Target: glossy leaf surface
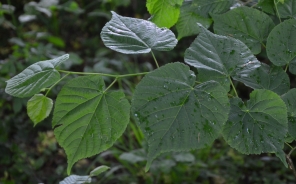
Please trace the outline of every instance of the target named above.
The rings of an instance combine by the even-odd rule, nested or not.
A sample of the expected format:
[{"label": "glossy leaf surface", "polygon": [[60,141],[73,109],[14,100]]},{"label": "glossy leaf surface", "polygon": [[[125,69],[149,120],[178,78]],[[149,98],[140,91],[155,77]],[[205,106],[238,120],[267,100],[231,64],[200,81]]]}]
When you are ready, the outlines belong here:
[{"label": "glossy leaf surface", "polygon": [[112,18],[103,28],[101,33],[101,37],[105,45],[109,48],[118,52],[128,54],[132,54],[149,53],[151,50],[166,51],[172,50],[177,44],[177,40],[173,32],[168,29],[164,28],[159,28],[152,22],[140,19],[125,17],[119,15],[112,11]]},{"label": "glossy leaf surface", "polygon": [[60,184],[80,184],[91,183],[91,177],[87,176],[71,175],[67,177],[62,181],[58,183]]},{"label": "glossy leaf surface", "polygon": [[106,92],[103,79],[99,76],[87,76],[85,77],[79,77],[71,80],[63,87],[56,100],[52,125],[54,128],[54,133],[59,144],[65,149],[68,160],[68,167],[67,171],[69,175],[72,166],[75,162],[83,158],[89,157],[99,153],[111,147],[116,140],[121,136],[129,122],[130,107],[129,103],[125,98],[124,93],[120,91]]},{"label": "glossy leaf surface", "polygon": [[214,81],[209,81],[199,85],[195,86],[196,77],[189,67],[180,63],[172,63],[161,67],[146,75],[137,86],[132,101],[132,111],[140,128],[141,128],[148,143],[148,161],[145,169],[148,170],[153,160],[162,153],[173,151],[186,151],[203,148],[210,145],[219,135],[223,124],[227,120],[229,108],[227,93],[223,87]]},{"label": "glossy leaf surface", "polygon": [[246,104],[239,98],[234,98],[230,100],[231,108],[231,112],[228,120],[224,126],[223,131],[223,136],[224,138],[230,146],[236,149],[240,152],[246,154],[275,153],[282,151],[284,144],[284,138],[287,132],[287,109],[285,104],[278,95],[268,90],[254,90],[250,95],[250,100]]},{"label": "glossy leaf surface", "polygon": [[285,103],[287,107],[288,115],[288,131],[289,135],[296,139],[296,100],[295,102],[296,96],[296,88],[289,90],[286,94],[282,95],[282,98]]},{"label": "glossy leaf surface", "polygon": [[257,54],[261,52],[261,46],[265,44],[268,35],[275,25],[270,17],[264,13],[253,8],[245,7],[239,7],[220,15],[213,15],[214,23],[214,27],[215,33],[222,35],[234,37],[234,38],[238,39],[247,45],[253,54]]},{"label": "glossy leaf surface", "polygon": [[240,41],[233,38],[224,36],[216,35],[207,30],[200,25],[201,32],[194,41],[191,45],[185,52],[185,62],[190,65],[198,69],[198,77],[201,82],[212,80],[218,81],[228,92],[230,88],[230,77],[236,80],[239,80],[239,76],[243,74],[252,72],[255,69],[260,66],[260,62],[256,58],[244,43]]},{"label": "glossy leaf surface", "polygon": [[43,88],[47,87],[53,84],[60,79],[60,75],[59,72],[54,68],[56,67],[61,63],[69,58],[68,54],[59,57],[51,60],[41,61],[31,65],[24,70],[20,73],[9,80],[7,81],[7,85],[5,89],[5,92],[13,96],[22,98],[24,97],[28,97],[32,96],[37,93]]}]

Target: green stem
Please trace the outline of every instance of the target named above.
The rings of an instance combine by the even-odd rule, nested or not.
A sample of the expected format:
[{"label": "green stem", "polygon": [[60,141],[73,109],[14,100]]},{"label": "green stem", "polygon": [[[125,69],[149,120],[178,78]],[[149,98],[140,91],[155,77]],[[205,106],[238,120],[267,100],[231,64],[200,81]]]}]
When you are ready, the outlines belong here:
[{"label": "green stem", "polygon": [[48,89],[45,95],[46,97],[48,94],[55,85],[56,85],[62,80],[69,75],[69,73],[65,75],[61,78],[49,88]]},{"label": "green stem", "polygon": [[151,53],[154,59],[155,63],[157,67],[158,69],[159,67],[159,66],[155,56],[152,50],[151,49]]},{"label": "green stem", "polygon": [[116,82],[118,79],[119,78],[115,78],[113,82],[104,90],[104,93],[110,89]]},{"label": "green stem", "polygon": [[288,63],[285,68],[285,71],[286,73],[289,66],[289,63]]},{"label": "green stem", "polygon": [[288,143],[286,142],[284,143],[287,145],[292,149],[294,148]]},{"label": "green stem", "polygon": [[279,19],[279,20],[281,24],[281,21],[280,14],[279,14],[277,5],[276,0],[274,0],[274,3],[277,15]]},{"label": "green stem", "polygon": [[149,73],[149,72],[138,73],[130,74],[120,75],[116,75],[101,73],[97,73],[81,72],[76,72],[61,70],[56,70],[62,73],[72,74],[85,75],[97,75],[111,77],[117,78],[130,77],[134,76],[145,75]]},{"label": "green stem", "polygon": [[229,80],[233,89],[236,96],[237,98],[238,96],[238,95],[235,87],[230,77],[229,76]]}]

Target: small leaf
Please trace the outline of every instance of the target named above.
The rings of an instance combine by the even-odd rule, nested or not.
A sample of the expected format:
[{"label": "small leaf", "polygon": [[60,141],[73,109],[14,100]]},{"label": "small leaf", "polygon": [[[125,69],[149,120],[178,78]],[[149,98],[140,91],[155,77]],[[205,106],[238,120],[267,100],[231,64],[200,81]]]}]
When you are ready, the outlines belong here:
[{"label": "small leaf", "polygon": [[287,64],[289,64],[289,71],[294,74],[296,74],[296,42],[292,41],[296,39],[296,20],[294,19],[290,19],[292,20],[287,20],[282,23],[278,25],[273,29],[268,37],[267,42],[266,48],[268,57],[273,64],[277,66],[283,66]]},{"label": "small leaf", "polygon": [[68,160],[68,165],[67,172],[70,173],[71,168],[75,162],[83,158],[89,157],[99,153],[111,147],[116,140],[121,136],[129,122],[130,106],[123,92],[119,91],[106,92],[103,79],[99,76],[87,76],[73,79],[66,84],[58,95],[55,105],[52,126],[55,127],[54,133],[59,144],[65,149]]},{"label": "small leaf", "polygon": [[169,28],[173,26],[177,21],[179,16],[180,11],[180,7],[182,4],[183,0],[147,0],[146,6],[149,12],[152,16],[151,21],[154,22],[157,26],[161,27],[165,27]]},{"label": "small leaf", "polygon": [[103,165],[101,166],[100,166],[91,171],[90,174],[91,178],[93,176],[97,176],[102,173],[108,170],[110,167]]},{"label": "small leaf", "polygon": [[146,167],[147,172],[153,160],[162,153],[173,151],[186,151],[203,148],[209,146],[218,137],[222,127],[228,117],[229,105],[227,93],[221,85],[215,81],[211,81],[195,86],[196,77],[189,67],[180,63],[172,63],[161,67],[146,75],[137,86],[132,101],[132,111],[138,125],[142,131],[148,143],[148,159]]},{"label": "small leaf", "polygon": [[260,66],[260,62],[256,58],[251,52],[247,46],[242,42],[233,38],[224,36],[216,35],[207,30],[200,25],[201,32],[194,41],[191,45],[185,52],[185,62],[190,65],[198,69],[198,77],[201,82],[212,80],[218,81],[228,92],[230,88],[230,77],[236,80],[239,80],[239,77],[243,74],[251,72],[255,69]]},{"label": "small leaf", "polygon": [[284,145],[284,138],[287,132],[287,109],[285,104],[278,95],[268,90],[254,90],[250,95],[250,100],[246,104],[239,98],[234,98],[230,100],[231,106],[231,112],[228,120],[224,126],[222,135],[230,146],[236,149],[240,152],[246,154],[277,153],[281,151]]},{"label": "small leaf", "polygon": [[261,52],[261,46],[265,43],[269,33],[275,25],[270,17],[264,13],[253,8],[245,7],[238,7],[224,14],[220,15],[213,15],[214,23],[214,27],[215,33],[222,35],[234,37],[234,38],[238,39],[247,45],[253,54],[257,54]]},{"label": "small leaf", "polygon": [[237,80],[243,82],[245,85],[250,87],[254,89],[267,89],[272,91],[280,95],[281,95],[287,92],[290,88],[290,80],[288,75],[281,67],[277,67],[275,66],[269,67],[269,65],[262,63],[261,62],[261,66],[252,71],[253,72],[246,71],[246,73],[241,73],[241,74]]},{"label": "small leaf", "polygon": [[205,18],[199,15],[195,12],[196,8],[195,6],[192,6],[192,1],[184,1],[184,2],[181,8],[181,12],[177,24],[176,22],[176,27],[178,34],[178,39],[180,39],[184,37],[198,34],[200,32],[200,28],[199,27],[196,23],[198,23],[202,24],[205,28],[209,28],[212,22],[213,21],[209,18]]},{"label": "small leaf", "polygon": [[289,135],[296,139],[296,100],[295,102],[296,96],[296,90],[295,88],[290,90],[285,94],[281,96],[283,97],[281,97],[285,103],[287,107],[288,115],[288,131]]},{"label": "small leaf", "polygon": [[103,28],[101,33],[101,37],[105,45],[109,48],[118,52],[129,54],[133,54],[148,53],[152,50],[167,51],[171,50],[177,45],[177,40],[173,32],[168,29],[164,28],[159,28],[152,22],[140,19],[125,17],[120,16],[114,12],[112,12],[112,18]]},{"label": "small leaf", "polygon": [[52,109],[53,105],[53,101],[49,98],[45,96],[42,94],[36,94],[28,101],[27,106],[27,111],[28,115],[33,122],[34,122],[34,126],[36,125],[47,117],[50,113]]},{"label": "small leaf", "polygon": [[230,9],[230,7],[234,4],[234,0],[193,0],[193,4],[192,6],[196,8],[196,13],[206,18],[209,18],[209,14],[220,14],[225,12]]},{"label": "small leaf", "polygon": [[295,20],[296,16],[296,5],[295,0],[286,0],[280,3],[277,3],[278,13],[279,11],[280,18],[294,18]]},{"label": "small leaf", "polygon": [[58,183],[61,184],[78,184],[91,183],[91,177],[89,176],[83,176],[75,175],[71,175],[67,177],[62,181]]},{"label": "small leaf", "polygon": [[25,97],[29,97],[37,93],[43,88],[47,87],[53,84],[60,79],[60,75],[59,72],[54,68],[56,67],[61,63],[69,58],[69,54],[66,54],[62,56],[51,60],[41,61],[31,65],[20,73],[14,77],[7,81],[7,85],[5,89],[5,92],[13,96],[22,98]]}]

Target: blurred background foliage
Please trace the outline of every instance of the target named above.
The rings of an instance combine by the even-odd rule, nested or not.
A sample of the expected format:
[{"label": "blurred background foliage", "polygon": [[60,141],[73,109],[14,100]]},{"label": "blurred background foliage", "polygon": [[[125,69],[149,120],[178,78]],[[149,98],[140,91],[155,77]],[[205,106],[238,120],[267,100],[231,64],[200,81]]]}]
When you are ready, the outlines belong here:
[{"label": "blurred background foliage", "polygon": [[[6,184],[23,183],[57,183],[67,176],[66,172],[67,160],[63,150],[56,142],[51,126],[51,116],[35,127],[26,114],[26,104],[28,99],[15,98],[5,94],[4,89],[6,80],[14,76],[30,65],[38,61],[54,58],[68,52],[71,58],[59,68],[66,70],[92,72],[100,72],[114,74],[123,74],[150,71],[155,68],[153,60],[149,54],[137,55],[124,55],[107,49],[103,44],[100,38],[101,29],[111,17],[110,11],[114,11],[123,16],[147,19],[151,16],[147,12],[144,0],[53,0],[30,1],[25,0],[3,0],[0,4],[0,155],[0,183]],[[108,171],[93,179],[94,183],[189,183],[217,184],[230,183],[295,183],[292,172],[283,166],[279,159],[270,154],[254,155],[242,155],[227,145],[222,138],[216,140],[210,148],[184,153],[175,153],[165,154],[154,161],[148,173],[144,173],[146,149],[146,144],[140,131],[132,119],[125,133],[115,144],[112,148],[96,156],[79,161],[72,169],[72,174],[86,175],[97,166],[106,165],[112,167]],[[160,64],[178,61],[183,62],[184,51],[195,38],[189,37],[181,40],[173,51],[167,52],[155,53]],[[140,81],[140,77],[120,79],[116,88],[122,89],[130,100],[136,84]],[[248,88],[240,84],[238,88],[241,95],[248,94]],[[50,97],[55,99],[62,84],[51,91]],[[105,78],[106,83],[111,82],[109,78]],[[292,159],[296,160],[295,155],[292,155]],[[265,59],[262,55],[261,60]]]}]

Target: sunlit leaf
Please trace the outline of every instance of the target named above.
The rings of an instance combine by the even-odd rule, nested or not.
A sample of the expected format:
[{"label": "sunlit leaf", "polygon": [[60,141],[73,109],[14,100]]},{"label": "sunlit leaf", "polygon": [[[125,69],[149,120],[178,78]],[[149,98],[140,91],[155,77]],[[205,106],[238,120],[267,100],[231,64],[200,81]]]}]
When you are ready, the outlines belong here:
[{"label": "sunlit leaf", "polygon": [[75,175],[71,175],[67,177],[62,181],[58,183],[61,184],[78,184],[91,183],[91,177],[89,176],[83,176]]},{"label": "sunlit leaf", "polygon": [[282,95],[282,98],[285,103],[287,107],[288,115],[288,131],[289,135],[296,139],[296,100],[295,102],[296,96],[296,88],[289,90],[286,94]]},{"label": "sunlit leaf", "polygon": [[185,52],[185,62],[190,65],[198,69],[198,79],[202,82],[212,80],[218,81],[228,92],[230,88],[230,77],[236,80],[239,80],[239,77],[243,74],[252,72],[255,69],[260,66],[260,63],[244,43],[236,39],[229,37],[224,36],[216,35],[207,30],[200,25],[201,32],[194,41],[191,45]]},{"label": "sunlit leaf", "polygon": [[168,29],[164,28],[159,28],[152,22],[140,19],[125,17],[119,15],[112,11],[112,18],[103,28],[101,33],[101,37],[105,45],[106,46],[111,49],[122,53],[129,54],[149,53],[151,50],[168,51],[173,49],[177,45],[177,40],[173,32]]},{"label": "sunlit leaf", "polygon": [[28,101],[27,106],[27,112],[30,118],[34,123],[34,125],[35,125],[45,119],[50,113],[52,109],[53,105],[53,101],[49,98],[41,94],[36,94]]},{"label": "sunlit leaf", "polygon": [[68,160],[68,167],[67,172],[70,173],[71,168],[75,162],[83,158],[89,157],[99,153],[111,147],[116,140],[121,136],[129,122],[130,106],[123,92],[119,91],[106,92],[103,79],[99,76],[87,76],[73,79],[66,84],[58,95],[55,105],[52,126],[55,127],[54,133],[59,144],[65,149]]},{"label": "sunlit leaf", "polygon": [[250,95],[250,100],[246,104],[239,98],[234,98],[230,100],[231,108],[231,113],[229,114],[229,118],[223,128],[223,136],[224,138],[230,146],[236,149],[240,152],[246,154],[275,153],[279,153],[282,151],[284,144],[284,138],[287,132],[287,109],[285,104],[281,98],[274,92],[267,90],[254,90]]},{"label": "sunlit leaf", "polygon": [[229,105],[227,93],[223,87],[214,81],[209,81],[196,86],[195,84],[196,76],[186,65],[179,63],[172,63],[161,67],[145,76],[137,86],[132,101],[132,110],[137,122],[143,133],[148,143],[148,161],[145,169],[148,170],[153,160],[162,153],[173,151],[186,151],[203,148],[208,146],[218,137],[222,127],[228,117]]},{"label": "sunlit leaf", "polygon": [[238,7],[224,14],[220,15],[213,15],[214,23],[214,27],[215,33],[222,35],[234,37],[234,38],[238,39],[247,45],[253,54],[257,54],[261,52],[261,46],[265,44],[268,35],[272,29],[275,25],[270,17],[264,13],[253,8],[245,7]]},{"label": "sunlit leaf", "polygon": [[41,61],[31,65],[24,70],[20,73],[9,80],[7,81],[7,85],[5,89],[5,92],[13,96],[20,97],[20,98],[24,97],[28,97],[32,96],[37,93],[43,88],[47,87],[53,84],[60,79],[60,75],[59,72],[54,68],[56,67],[61,63],[69,58],[69,54],[66,54],[62,56],[51,60]]}]

